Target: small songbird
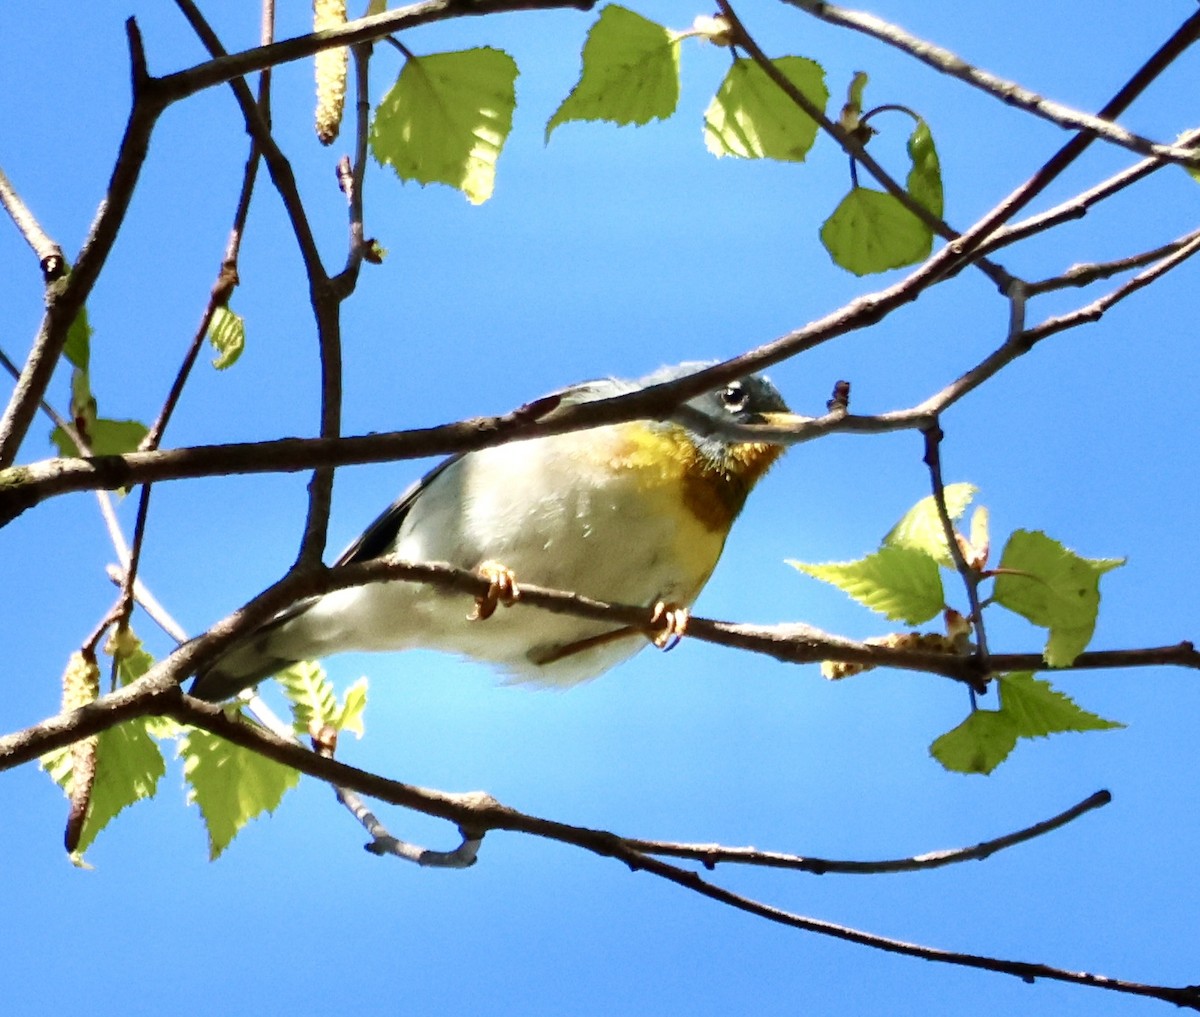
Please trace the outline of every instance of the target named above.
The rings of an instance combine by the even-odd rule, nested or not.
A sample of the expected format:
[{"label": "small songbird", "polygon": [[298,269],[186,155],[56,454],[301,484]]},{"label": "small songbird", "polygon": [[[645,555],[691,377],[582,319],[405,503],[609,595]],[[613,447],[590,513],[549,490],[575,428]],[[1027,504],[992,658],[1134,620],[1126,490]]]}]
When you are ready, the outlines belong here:
[{"label": "small songbird", "polygon": [[[342,589],[297,603],[235,644],[193,682],[191,694],[212,701],[228,698],[295,662],[345,652],[430,648],[492,663],[515,681],[566,686],[597,676],[653,642],[670,646],[686,627],[687,611],[712,574],[732,525],[753,486],[784,450],[779,444],[725,439],[716,428],[704,434],[676,422],[638,420],[505,444],[450,457],[434,468],[387,509],[341,556],[334,567],[389,556],[416,562],[440,562],[476,571],[492,580],[491,592],[470,610],[471,597],[417,582],[388,581]],[[525,607],[494,612],[495,605],[517,599],[521,581],[607,601],[653,607],[664,625],[655,638],[646,630]],[[686,406],[713,421],[784,424],[794,421],[781,395],[765,377],[753,374],[692,399]],[[564,405],[607,398],[691,374],[707,364],[688,363],[660,370],[636,382],[609,379],[579,384],[557,393]]]}]

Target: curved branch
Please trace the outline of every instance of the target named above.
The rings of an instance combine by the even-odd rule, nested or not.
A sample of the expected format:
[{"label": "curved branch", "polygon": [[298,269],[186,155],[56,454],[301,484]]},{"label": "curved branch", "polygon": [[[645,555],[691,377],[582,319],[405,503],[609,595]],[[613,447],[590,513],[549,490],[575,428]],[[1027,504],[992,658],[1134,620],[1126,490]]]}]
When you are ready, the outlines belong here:
[{"label": "curved branch", "polygon": [[1187,166],[1200,166],[1200,153],[1186,146],[1161,144],[1131,132],[1105,119],[1082,112],[1045,98],[1013,81],[1005,79],[968,63],[952,52],[911,34],[900,27],[868,13],[839,7],[821,0],[784,0],[789,4],[823,21],[859,32],[902,51],[937,71],[955,78],[1009,105],[1046,120],[1062,128],[1087,132],[1115,145],[1162,162],[1172,162]]},{"label": "curved branch", "polygon": [[0,168],[0,205],[7,213],[38,259],[45,283],[50,284],[61,276],[67,266],[61,247],[48,236],[36,218],[19,196],[4,172]]},{"label": "curved branch", "polygon": [[718,844],[689,844],[648,840],[627,837],[622,839],[632,849],[646,854],[688,859],[700,862],[711,871],[719,862],[804,871],[818,875],[833,874],[868,875],[920,871],[973,860],[983,860],[1000,851],[1046,834],[1067,824],[1087,813],[1110,803],[1113,796],[1106,790],[1102,790],[1054,816],[1022,829],[968,847],[929,852],[911,857],[870,861],[856,861],[810,857],[766,851],[750,847],[734,848]]},{"label": "curved branch", "polygon": [[146,73],[140,33],[132,17],[126,23],[131,55],[134,102],[104,199],[72,270],[47,287],[46,311],[30,354],[0,422],[0,469],[9,466],[15,459],[46,391],[66,342],[68,332],[92,290],[124,220],[148,150],[150,135],[169,100]]},{"label": "curved branch", "polygon": [[[449,794],[390,780],[322,756],[226,713],[222,708],[190,698],[173,687],[153,700],[155,709],[178,722],[193,725],[316,778],[403,807],[407,807],[457,823],[469,840],[478,840],[486,830],[505,830],[538,836],[573,845],[620,862],[632,870],[647,872],[712,900],[778,924],[905,956],[1013,975],[1027,981],[1042,978],[1164,1000],[1200,1010],[1200,992],[1197,988],[1149,985],[1087,972],[1071,971],[1049,965],[941,949],[887,937],[782,910],[708,882],[698,874],[636,850],[615,834],[527,815],[502,804],[485,793]],[[162,679],[170,670],[160,665],[122,693]],[[91,705],[95,708],[121,694],[115,693]],[[3,759],[5,739],[0,739],[0,755]]]}]

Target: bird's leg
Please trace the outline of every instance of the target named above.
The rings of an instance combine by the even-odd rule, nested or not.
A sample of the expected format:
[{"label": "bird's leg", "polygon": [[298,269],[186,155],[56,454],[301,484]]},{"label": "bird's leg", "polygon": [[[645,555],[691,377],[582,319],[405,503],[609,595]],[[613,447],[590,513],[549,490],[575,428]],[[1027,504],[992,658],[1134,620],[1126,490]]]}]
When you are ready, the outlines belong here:
[{"label": "bird's leg", "polygon": [[[674,606],[665,602],[657,602],[654,608],[651,619],[652,624],[663,624],[661,630],[648,636],[657,648],[666,651],[675,647],[685,634],[690,614],[687,608]],[[538,665],[550,664],[581,652],[625,638],[646,630],[638,626],[624,626],[614,630],[601,633],[545,651],[531,658]]]},{"label": "bird's leg", "polygon": [[665,652],[676,647],[686,632],[691,612],[687,608],[660,601],[654,607],[651,619],[652,624],[662,622],[662,628],[651,636],[654,645]]},{"label": "bird's leg", "polygon": [[498,605],[509,606],[521,597],[520,590],[512,570],[497,562],[489,560],[481,564],[477,571],[479,575],[489,581],[489,587],[486,593],[475,598],[474,610],[467,616],[470,621],[484,620],[492,616]]}]

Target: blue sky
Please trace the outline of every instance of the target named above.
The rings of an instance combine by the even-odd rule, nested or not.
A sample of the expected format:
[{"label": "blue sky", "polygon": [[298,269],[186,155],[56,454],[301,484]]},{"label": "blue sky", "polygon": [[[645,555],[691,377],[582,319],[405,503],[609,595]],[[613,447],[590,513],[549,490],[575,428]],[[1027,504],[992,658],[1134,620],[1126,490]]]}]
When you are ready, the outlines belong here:
[{"label": "blue sky", "polygon": [[[932,676],[878,672],[834,685],[803,669],[688,641],[668,656],[646,653],[591,684],[560,694],[502,687],[483,667],[427,654],[336,658],[327,665],[339,684],[371,676],[366,739],[342,747],[347,762],[445,790],[485,789],[523,811],[629,834],[857,858],[890,857],[973,843],[1041,819],[1105,786],[1115,803],[1060,832],[980,863],[906,876],[838,877],[718,868],[716,882],[800,913],[920,942],[1173,985],[1196,982],[1194,723],[1200,700],[1193,675],[1172,669],[1060,674],[1056,685],[1126,730],[1026,743],[990,778],[949,775],[927,757],[928,742],[966,716],[962,689]],[[36,767],[0,774],[1,992],[16,1013],[277,1012],[345,1003],[404,1013],[757,1014],[1143,1014],[1164,1004],[898,959],[766,924],[577,850],[517,835],[493,834],[470,872],[428,872],[361,852],[362,834],[324,786],[309,781],[212,864],[176,765],[155,800],[127,811],[91,849],[92,873],[73,870],[61,852],[64,800]],[[703,148],[699,121],[728,59],[719,50],[686,43],[680,112],[640,130],[568,124],[544,147],[541,128],[578,75],[578,51],[594,14],[556,11],[434,26],[405,36],[418,54],[487,44],[506,48],[521,65],[515,121],[492,201],[477,209],[448,188],[403,186],[372,165],[366,229],[390,251],[383,267],[366,269],[345,312],[346,433],[393,430],[504,410],[572,380],[738,354],[893,281],[857,279],[832,267],[815,234],[848,185],[845,159],[823,138],[802,167],[715,160]],[[946,478],[976,483],[997,533],[1040,528],[1089,557],[1129,557],[1106,581],[1095,648],[1158,645],[1195,636],[1194,269],[1188,265],[1112,311],[1097,325],[1050,339],[944,417]],[[224,246],[247,147],[232,96],[222,88],[171,109],[160,123],[129,219],[91,302],[94,385],[103,415],[152,419],[199,316]],[[0,8],[0,35],[22,59],[0,63],[7,128],[0,164],[51,235],[74,253],[99,203],[128,107],[123,17],[137,15],[154,73],[195,64],[204,54],[171,4]],[[868,613],[783,562],[861,556],[929,486],[919,436],[835,437],[792,450],[752,496],[696,613],[765,623],[797,619],[858,638],[886,629]],[[903,102],[929,119],[943,162],[948,220],[963,228],[1024,179],[1065,140],[1062,132],[787,7],[758,4],[740,11],[769,53],[806,55],[824,64],[836,104],[855,69],[871,73],[867,103]],[[198,371],[166,439],[175,446],[315,433],[318,382],[314,335],[301,269],[276,196],[263,180],[255,197],[234,306],[247,319],[248,351],[231,372]],[[1193,9],[1192,4],[1011,4],[996,10],[894,0],[871,9],[1003,76],[1080,109],[1096,110]],[[197,633],[274,580],[293,560],[303,521],[305,477],[258,477],[164,485],[156,489],[142,577],[187,629]],[[60,497],[0,531],[9,609],[0,613],[5,732],[55,712],[63,662],[110,604],[109,546],[90,495]],[[991,285],[969,273],[882,322],[771,371],[797,412],[820,412],[835,379],[850,378],[859,412],[905,408],[935,391],[999,343],[1006,317]],[[1080,222],[1001,258],[1026,279],[1152,247],[1194,228],[1200,193],[1182,171],[1169,169]],[[276,72],[275,121],[329,262],[343,258],[345,212],[329,152],[311,137],[311,67],[305,62]],[[42,309],[37,263],[12,228],[0,230],[0,348],[23,358]],[[341,547],[428,464],[348,468],[338,475],[330,546]],[[1122,123],[1161,140],[1192,125],[1200,55],[1186,54]],[[1129,164],[1135,157],[1099,146],[1036,206],[1045,207]],[[229,49],[258,38],[254,4],[204,4]],[[393,832],[433,846],[452,846],[453,830],[418,816],[384,810]],[[1037,650],[1038,634],[1014,618],[990,629],[994,649]],[[671,1],[635,8],[678,29],[706,10]],[[1039,300],[1033,321],[1098,296],[1099,288]],[[373,65],[375,100],[399,70],[397,54],[381,46]],[[307,3],[281,10],[281,37],[305,31]],[[40,420],[22,458],[49,456]],[[145,618],[137,626],[159,654],[170,646]],[[884,160],[902,151],[901,133],[878,141]]]}]

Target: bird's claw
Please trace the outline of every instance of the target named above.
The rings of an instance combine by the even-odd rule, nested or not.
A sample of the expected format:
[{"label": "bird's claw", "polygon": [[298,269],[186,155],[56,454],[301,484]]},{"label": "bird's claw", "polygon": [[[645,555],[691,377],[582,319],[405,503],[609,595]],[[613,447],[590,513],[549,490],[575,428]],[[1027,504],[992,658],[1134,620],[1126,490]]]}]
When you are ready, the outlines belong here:
[{"label": "bird's claw", "polygon": [[498,605],[509,606],[520,598],[521,593],[512,570],[494,561],[489,560],[480,565],[477,571],[480,576],[488,580],[489,587],[485,594],[476,597],[473,609],[467,620],[476,621],[485,620],[491,617]]},{"label": "bird's claw", "polygon": [[690,616],[689,609],[660,601],[655,605],[651,619],[652,625],[662,625],[651,637],[655,646],[664,652],[674,648],[679,643],[686,632]]}]

